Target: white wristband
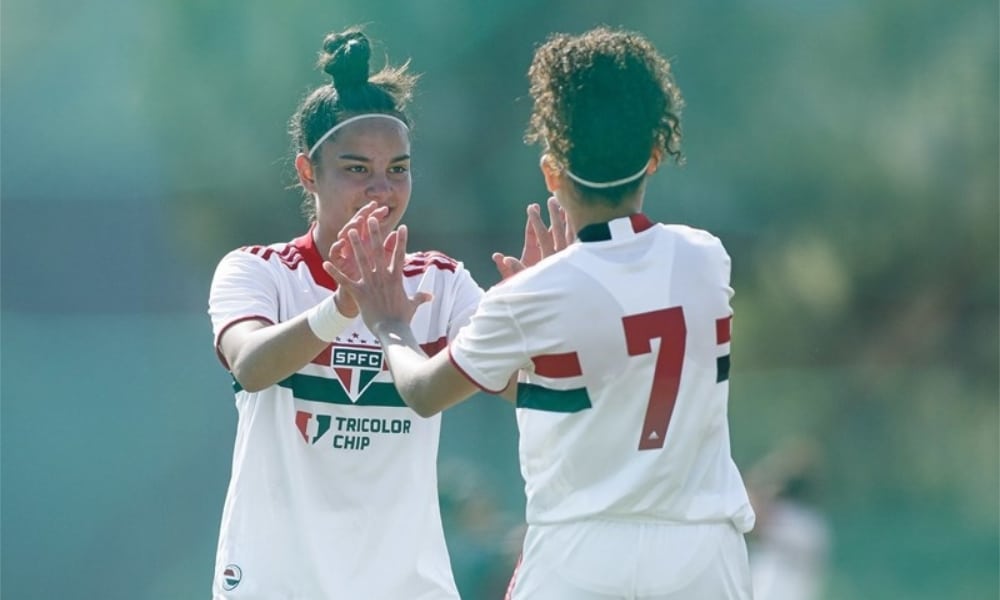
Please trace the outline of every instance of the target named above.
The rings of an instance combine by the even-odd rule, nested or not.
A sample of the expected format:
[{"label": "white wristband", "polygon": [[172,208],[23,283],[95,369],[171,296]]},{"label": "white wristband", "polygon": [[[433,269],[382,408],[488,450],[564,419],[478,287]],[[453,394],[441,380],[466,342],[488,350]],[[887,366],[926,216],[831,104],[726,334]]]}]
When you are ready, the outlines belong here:
[{"label": "white wristband", "polygon": [[307,312],[307,321],[312,331],[316,337],[326,342],[331,342],[355,319],[342,315],[339,311],[332,295],[320,302]]}]

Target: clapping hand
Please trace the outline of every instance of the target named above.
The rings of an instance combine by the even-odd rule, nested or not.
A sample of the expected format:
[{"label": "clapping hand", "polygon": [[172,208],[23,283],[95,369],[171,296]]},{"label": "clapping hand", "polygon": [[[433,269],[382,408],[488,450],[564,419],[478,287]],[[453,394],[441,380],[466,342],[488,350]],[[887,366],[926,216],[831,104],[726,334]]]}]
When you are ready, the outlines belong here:
[{"label": "clapping hand", "polygon": [[377,325],[382,322],[400,321],[408,324],[419,305],[430,300],[432,295],[423,291],[410,298],[403,285],[403,274],[407,236],[407,228],[403,224],[383,238],[378,217],[370,214],[359,227],[346,227],[332,247],[329,261],[324,262],[324,268],[335,280],[356,302],[369,329],[377,334]]},{"label": "clapping hand", "polygon": [[548,197],[547,204],[550,225],[546,227],[541,217],[539,205],[535,203],[528,205],[522,253],[520,259],[497,252],[492,254],[492,258],[501,276],[504,280],[567,247],[575,239],[576,233],[566,217],[565,211],[554,197]]},{"label": "clapping hand", "polygon": [[[368,218],[376,218],[381,224],[388,215],[389,211],[388,207],[378,205],[375,201],[371,201],[360,209],[338,232],[337,241],[348,240],[348,231],[357,230],[363,242],[367,242],[370,230],[365,226]],[[352,247],[348,242],[339,245],[335,242],[328,251],[327,262],[333,261],[341,267],[350,276],[355,278],[359,276]],[[348,292],[342,293],[339,288],[335,295],[338,311],[345,316],[356,316],[360,309],[352,295]],[[386,246],[385,251],[390,254],[393,249]],[[393,243],[396,239],[393,235],[392,239]],[[326,261],[323,268],[326,269]]]}]

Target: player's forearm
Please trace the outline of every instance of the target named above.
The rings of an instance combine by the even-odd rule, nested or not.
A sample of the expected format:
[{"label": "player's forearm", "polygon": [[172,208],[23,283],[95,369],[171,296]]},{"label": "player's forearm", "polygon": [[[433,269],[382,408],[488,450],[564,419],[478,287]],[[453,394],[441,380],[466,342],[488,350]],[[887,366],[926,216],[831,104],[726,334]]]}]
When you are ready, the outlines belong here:
[{"label": "player's forearm", "polygon": [[357,315],[357,307],[351,302],[345,302],[339,291],[325,299],[309,310],[288,321],[244,333],[232,341],[236,356],[230,362],[234,377],[247,391],[258,391],[280,382],[310,362],[346,328],[356,317],[344,315],[344,310],[353,310]]},{"label": "player's forearm", "polygon": [[397,390],[407,405],[422,417],[429,417],[441,411],[445,406],[441,401],[440,394],[434,394],[425,372],[428,358],[419,345],[409,325],[402,321],[387,321],[375,324],[374,333],[378,336]]},{"label": "player's forearm", "polygon": [[303,367],[319,354],[329,343],[315,337],[304,314],[291,320],[255,330],[247,334],[239,353],[230,366],[234,378],[247,391],[253,392],[262,390],[283,380]]}]

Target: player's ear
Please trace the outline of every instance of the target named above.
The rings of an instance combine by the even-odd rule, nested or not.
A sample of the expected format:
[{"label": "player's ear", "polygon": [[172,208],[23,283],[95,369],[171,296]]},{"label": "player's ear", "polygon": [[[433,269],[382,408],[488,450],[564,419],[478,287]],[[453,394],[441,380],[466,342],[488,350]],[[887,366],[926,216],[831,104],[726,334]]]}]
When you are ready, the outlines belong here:
[{"label": "player's ear", "polygon": [[659,148],[654,148],[647,164],[646,176],[652,175],[656,172],[662,160],[663,154],[662,150]]},{"label": "player's ear", "polygon": [[552,193],[556,192],[560,187],[560,183],[562,171],[555,159],[548,153],[544,153],[540,160],[540,168],[544,177],[547,190]]},{"label": "player's ear", "polygon": [[299,153],[295,159],[295,166],[300,184],[309,192],[314,194],[317,193],[315,177],[315,170],[309,158],[303,153]]}]

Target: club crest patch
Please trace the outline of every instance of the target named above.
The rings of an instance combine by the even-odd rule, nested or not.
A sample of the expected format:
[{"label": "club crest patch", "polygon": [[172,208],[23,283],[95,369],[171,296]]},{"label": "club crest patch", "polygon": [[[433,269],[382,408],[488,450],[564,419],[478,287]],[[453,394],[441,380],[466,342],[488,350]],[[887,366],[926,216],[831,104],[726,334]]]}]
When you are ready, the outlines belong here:
[{"label": "club crest patch", "polygon": [[331,350],[331,365],[339,382],[351,400],[356,403],[358,399],[384,369],[383,354],[379,346],[342,345],[334,344]]}]

